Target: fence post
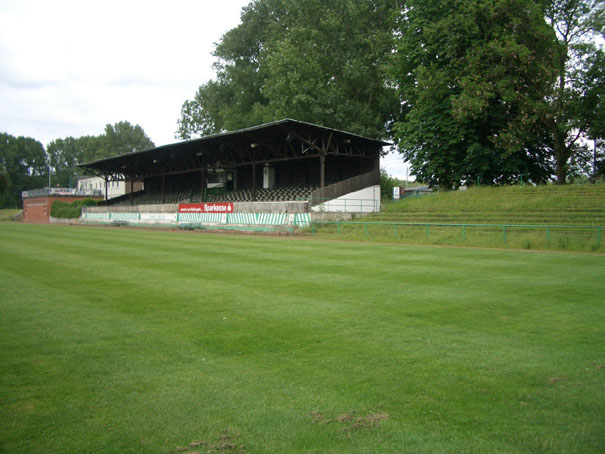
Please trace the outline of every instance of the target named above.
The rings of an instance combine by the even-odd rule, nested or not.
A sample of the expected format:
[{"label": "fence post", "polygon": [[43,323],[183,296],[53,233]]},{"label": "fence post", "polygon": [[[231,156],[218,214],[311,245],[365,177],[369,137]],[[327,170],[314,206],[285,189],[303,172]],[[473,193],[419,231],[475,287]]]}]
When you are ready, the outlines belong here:
[{"label": "fence post", "polygon": [[598,244],[599,248],[601,244],[602,232],[602,228],[600,225],[598,228]]},{"label": "fence post", "polygon": [[340,236],[341,230],[341,224],[339,220],[338,225],[338,236]]},{"label": "fence post", "polygon": [[506,226],[504,225],[502,226],[503,230],[503,243],[506,244]]},{"label": "fence post", "polygon": [[550,228],[548,227],[546,228],[547,238],[547,247],[549,247],[550,243]]},{"label": "fence post", "polygon": [[428,242],[429,236],[429,224],[426,224],[426,239]]},{"label": "fence post", "polygon": [[394,238],[397,239],[397,224],[393,224],[394,226]]},{"label": "fence post", "polygon": [[312,236],[315,236],[315,221],[312,221]]},{"label": "fence post", "polygon": [[461,226],[464,228],[462,229],[463,235],[463,240],[464,242],[466,238],[466,234],[465,229],[466,225]]}]

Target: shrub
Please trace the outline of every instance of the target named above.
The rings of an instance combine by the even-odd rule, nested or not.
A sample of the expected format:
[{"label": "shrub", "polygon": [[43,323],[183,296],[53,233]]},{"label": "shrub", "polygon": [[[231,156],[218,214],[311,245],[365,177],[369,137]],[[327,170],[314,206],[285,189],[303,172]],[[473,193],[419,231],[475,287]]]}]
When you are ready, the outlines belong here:
[{"label": "shrub", "polygon": [[77,218],[81,216],[81,210],[83,206],[93,206],[97,205],[97,201],[93,199],[85,199],[81,200],[78,200],[71,203],[60,201],[54,201],[51,208],[51,216],[57,218]]},{"label": "shrub", "polygon": [[96,206],[98,202],[94,199],[93,199],[88,198],[78,202],[81,202],[81,206],[85,207],[92,206]]}]

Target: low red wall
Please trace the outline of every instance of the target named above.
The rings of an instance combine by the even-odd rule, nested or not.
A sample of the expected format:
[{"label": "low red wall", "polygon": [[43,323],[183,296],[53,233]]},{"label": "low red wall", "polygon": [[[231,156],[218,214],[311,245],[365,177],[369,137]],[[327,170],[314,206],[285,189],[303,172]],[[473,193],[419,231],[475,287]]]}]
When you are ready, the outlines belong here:
[{"label": "low red wall", "polygon": [[92,198],[88,196],[51,196],[47,197],[31,198],[23,198],[23,222],[36,223],[50,223],[50,213],[52,204],[55,200],[59,200],[68,203],[78,200]]}]

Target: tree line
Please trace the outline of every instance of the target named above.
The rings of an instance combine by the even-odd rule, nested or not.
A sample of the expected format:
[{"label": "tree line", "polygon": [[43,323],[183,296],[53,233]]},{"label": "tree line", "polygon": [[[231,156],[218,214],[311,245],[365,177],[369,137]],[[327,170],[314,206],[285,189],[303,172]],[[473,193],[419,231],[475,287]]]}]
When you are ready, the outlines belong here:
[{"label": "tree line", "polygon": [[50,170],[52,186],[67,187],[75,187],[77,177],[84,175],[76,165],[129,152],[155,147],[140,125],[133,125],[125,120],[112,125],[106,125],[104,133],[96,136],[69,137],[52,141],[46,148],[37,140],[27,137],[15,137],[7,133],[0,133],[0,208],[16,208],[21,206],[21,192],[48,186]]},{"label": "tree line", "polygon": [[183,103],[176,137],[184,139],[250,126],[288,117],[391,141],[410,165],[412,174],[432,186],[450,188],[465,184],[499,184],[522,180],[540,183],[555,181],[561,185],[579,174],[601,179],[605,171],[604,52],[598,42],[603,39],[605,10],[600,0],[330,0],[255,0],[243,9],[240,24],[223,35],[214,48],[216,77],[200,86],[193,98]]},{"label": "tree line", "polygon": [[[185,139],[256,125],[288,117],[393,142],[417,179],[435,187],[453,188],[463,184],[502,184],[522,180],[537,183],[552,181],[563,184],[578,176],[603,179],[605,172],[605,55],[602,48],[605,28],[605,4],[600,0],[253,0],[243,9],[240,24],[223,35],[214,48],[216,77],[202,84],[194,95],[182,105],[176,138]],[[50,166],[53,185],[67,186],[79,173],[77,164],[154,146],[140,126],[122,122],[107,126],[102,135],[57,139],[44,148],[36,139],[0,134],[0,207],[19,207],[21,191],[47,185]]]}]

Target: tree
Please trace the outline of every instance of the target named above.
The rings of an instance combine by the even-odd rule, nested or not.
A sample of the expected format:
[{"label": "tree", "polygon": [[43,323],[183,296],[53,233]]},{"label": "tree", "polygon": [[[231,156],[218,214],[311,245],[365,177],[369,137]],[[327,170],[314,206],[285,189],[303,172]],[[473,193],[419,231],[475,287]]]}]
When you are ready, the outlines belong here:
[{"label": "tree", "polygon": [[393,188],[399,184],[398,180],[390,176],[385,168],[380,168],[380,177],[381,199],[384,200],[391,200],[393,196]]},{"label": "tree", "polygon": [[11,183],[10,182],[10,177],[8,173],[4,167],[0,165],[0,207],[8,197],[10,193],[9,191]]},{"label": "tree", "polygon": [[240,25],[225,34],[215,48],[217,78],[201,86],[193,99],[183,104],[177,135],[182,139],[264,123],[288,117],[354,132],[368,136],[384,138],[385,130],[398,106],[394,89],[386,83],[386,71],[393,43],[393,11],[401,2],[390,0],[336,0],[329,2],[318,0],[258,0],[243,9]]},{"label": "tree", "polygon": [[68,137],[64,139],[56,139],[47,146],[47,153],[49,157],[51,166],[54,170],[52,177],[52,185],[58,185],[61,187],[75,186],[75,181],[74,177],[80,173],[77,165],[83,154],[81,149],[80,140],[72,137]]},{"label": "tree", "polygon": [[13,208],[20,207],[22,203],[20,192],[45,186],[48,173],[44,149],[41,143],[32,138],[24,137],[15,137],[6,133],[0,133],[0,169],[4,169],[6,176],[4,185],[9,181],[8,193],[0,202],[0,207],[5,208]]},{"label": "tree", "polygon": [[113,125],[107,124],[105,128],[104,140],[105,149],[109,157],[136,151],[140,151],[151,148],[155,146],[146,134],[141,126],[137,125],[132,125],[127,121],[122,121]]},{"label": "tree", "polygon": [[554,78],[550,63],[553,57],[552,36],[538,4],[524,0],[409,0],[398,21],[397,57],[392,73],[401,101],[400,117],[394,127],[400,151],[412,165],[412,173],[432,186],[449,188],[479,180],[486,183],[500,183],[513,181],[523,176],[537,182],[545,181],[551,172],[550,161],[542,141],[544,133],[540,128],[543,100]]},{"label": "tree", "polygon": [[63,187],[76,184],[74,178],[83,174],[77,164],[115,156],[138,150],[142,150],[154,147],[153,143],[138,124],[134,126],[125,120],[112,125],[106,125],[104,134],[97,136],[83,136],[78,138],[68,137],[64,139],[56,139],[48,145],[47,149],[54,171],[53,184],[58,184]]},{"label": "tree", "polygon": [[548,112],[544,118],[552,143],[552,153],[556,161],[556,176],[558,184],[565,184],[568,172],[582,162],[586,162],[586,146],[583,142],[588,138],[598,141],[605,138],[603,127],[603,109],[605,60],[602,51],[595,45],[595,36],[599,35],[603,37],[605,10],[603,3],[597,0],[550,0],[546,8],[546,17],[556,41],[554,59],[556,74],[556,79],[548,98]]}]

